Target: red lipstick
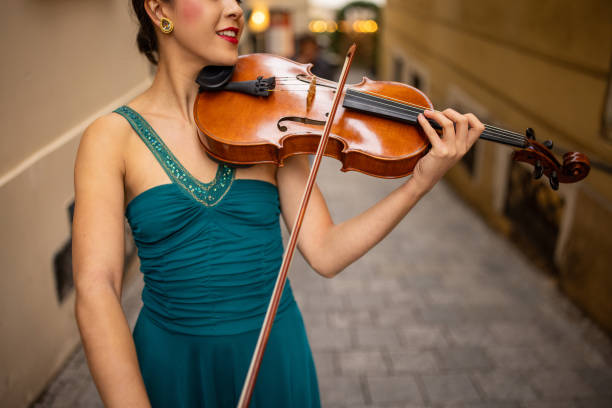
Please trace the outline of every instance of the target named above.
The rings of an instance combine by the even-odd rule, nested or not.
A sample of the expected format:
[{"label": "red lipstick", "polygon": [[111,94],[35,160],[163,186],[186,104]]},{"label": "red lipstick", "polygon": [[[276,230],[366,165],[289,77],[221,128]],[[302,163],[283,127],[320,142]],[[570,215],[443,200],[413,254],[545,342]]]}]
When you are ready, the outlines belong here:
[{"label": "red lipstick", "polygon": [[216,32],[220,37],[234,44],[238,44],[238,34],[240,30],[238,28],[234,27],[228,27],[223,29]]}]

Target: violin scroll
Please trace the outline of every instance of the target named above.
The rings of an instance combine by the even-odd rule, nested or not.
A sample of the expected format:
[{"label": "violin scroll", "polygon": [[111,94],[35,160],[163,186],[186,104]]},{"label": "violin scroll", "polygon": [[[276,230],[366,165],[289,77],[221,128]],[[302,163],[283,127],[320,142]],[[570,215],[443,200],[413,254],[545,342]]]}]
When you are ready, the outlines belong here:
[{"label": "violin scroll", "polygon": [[586,155],[578,152],[569,152],[564,155],[562,164],[558,161],[550,150],[553,145],[552,141],[547,141],[542,144],[535,141],[534,133],[532,129],[528,129],[525,148],[517,150],[513,152],[512,159],[516,161],[528,163],[534,166],[534,178],[537,179],[545,175],[549,178],[550,185],[554,190],[558,190],[559,183],[575,183],[585,178],[588,174],[590,170],[590,162]]},{"label": "violin scroll", "polygon": [[590,170],[590,164],[589,160],[587,156],[581,153],[577,152],[567,152],[563,157],[563,164],[562,171],[565,177],[572,181],[564,181],[567,182],[576,182],[581,180],[585,178],[588,174]]}]

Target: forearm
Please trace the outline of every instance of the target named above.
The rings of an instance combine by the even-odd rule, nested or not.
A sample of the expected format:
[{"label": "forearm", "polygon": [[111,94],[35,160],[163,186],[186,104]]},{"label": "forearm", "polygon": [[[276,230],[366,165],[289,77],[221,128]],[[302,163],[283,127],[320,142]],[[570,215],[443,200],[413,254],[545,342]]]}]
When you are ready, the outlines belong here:
[{"label": "forearm", "polygon": [[364,212],[344,222],[332,226],[323,236],[316,256],[318,260],[311,262],[321,274],[327,277],[333,277],[367,252],[385,237],[406,215],[426,192],[420,188],[410,179],[379,202]]},{"label": "forearm", "polygon": [[115,291],[109,286],[96,289],[92,289],[82,293],[77,292],[77,300],[75,304],[75,313],[90,370],[95,383],[106,407],[150,407],[150,405],[138,363],[135,347],[128,324]]}]

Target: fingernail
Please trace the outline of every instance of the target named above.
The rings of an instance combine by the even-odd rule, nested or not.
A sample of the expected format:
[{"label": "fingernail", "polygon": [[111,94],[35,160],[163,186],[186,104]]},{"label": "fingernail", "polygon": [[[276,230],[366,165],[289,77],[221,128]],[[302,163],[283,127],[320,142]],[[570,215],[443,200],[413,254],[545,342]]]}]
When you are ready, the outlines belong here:
[{"label": "fingernail", "polygon": [[425,117],[424,116],[423,113],[419,113],[418,117],[421,118]]}]

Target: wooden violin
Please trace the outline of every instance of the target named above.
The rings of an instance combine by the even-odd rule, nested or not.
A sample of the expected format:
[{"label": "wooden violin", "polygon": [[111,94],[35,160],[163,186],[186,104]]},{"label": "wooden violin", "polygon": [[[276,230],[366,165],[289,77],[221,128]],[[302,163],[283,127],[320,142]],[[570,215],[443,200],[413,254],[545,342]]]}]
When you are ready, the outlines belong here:
[{"label": "wooden violin", "polygon": [[[201,90],[194,104],[194,117],[199,130],[200,139],[210,156],[218,160],[238,165],[264,163],[274,163],[282,167],[285,158],[296,154],[315,154],[338,84],[315,76],[310,72],[311,64],[301,64],[282,57],[268,54],[252,54],[239,57],[237,64],[231,67],[205,67],[197,78]],[[402,83],[383,81],[374,81],[364,77],[361,83],[346,86],[342,100],[331,128],[330,138],[324,154],[342,162],[342,171],[352,170],[383,178],[397,178],[411,174],[417,161],[426,154],[430,146],[427,138],[417,122],[418,114],[434,107],[428,97],[418,89]],[[547,176],[553,189],[558,189],[559,183],[574,183],[586,177],[590,169],[589,159],[583,154],[575,152],[565,153],[561,164],[551,151],[552,142],[539,143],[535,141],[534,132],[528,128],[525,135],[486,124],[480,138],[514,147],[513,159],[534,165],[534,177]],[[439,132],[441,128],[433,119],[427,119]]]}]

